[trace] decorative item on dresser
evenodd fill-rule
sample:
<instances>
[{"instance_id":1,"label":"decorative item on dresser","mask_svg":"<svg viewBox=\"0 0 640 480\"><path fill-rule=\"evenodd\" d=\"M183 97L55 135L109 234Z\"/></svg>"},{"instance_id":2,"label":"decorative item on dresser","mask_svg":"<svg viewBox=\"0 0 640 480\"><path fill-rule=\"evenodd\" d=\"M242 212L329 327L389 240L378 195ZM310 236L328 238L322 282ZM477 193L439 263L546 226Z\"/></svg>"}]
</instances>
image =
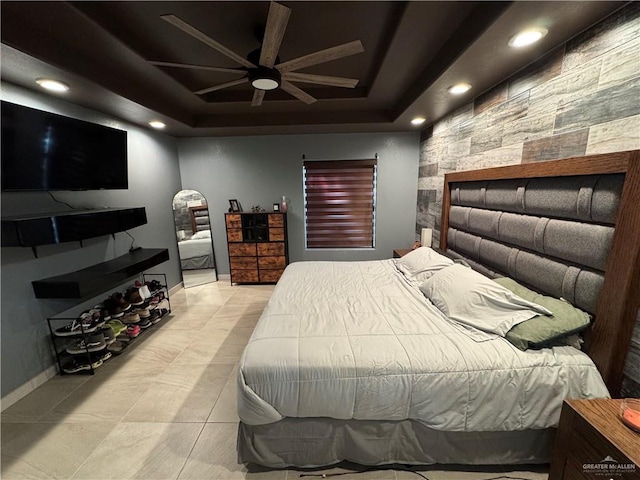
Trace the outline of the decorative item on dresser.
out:
<instances>
[{"instance_id":1,"label":"decorative item on dresser","mask_svg":"<svg viewBox=\"0 0 640 480\"><path fill-rule=\"evenodd\" d=\"M281 212L274 213L227 213L225 218L228 245L231 283L277 283L288 262L287 229L286 214Z\"/></svg>"},{"instance_id":2,"label":"decorative item on dresser","mask_svg":"<svg viewBox=\"0 0 640 480\"><path fill-rule=\"evenodd\" d=\"M640 479L640 435L624 425L620 417L620 410L623 400L615 399L573 400L566 400L563 406L551 464L549 480L605 478L628 479Z\"/></svg>"}]
</instances>

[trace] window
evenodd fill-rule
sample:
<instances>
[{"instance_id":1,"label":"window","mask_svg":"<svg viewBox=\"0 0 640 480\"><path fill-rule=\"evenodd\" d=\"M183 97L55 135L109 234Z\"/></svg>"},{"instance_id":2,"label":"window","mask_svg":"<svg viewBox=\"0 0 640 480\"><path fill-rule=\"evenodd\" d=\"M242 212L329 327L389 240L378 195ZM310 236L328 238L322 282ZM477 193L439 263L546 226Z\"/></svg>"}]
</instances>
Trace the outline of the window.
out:
<instances>
[{"instance_id":1,"label":"window","mask_svg":"<svg viewBox=\"0 0 640 480\"><path fill-rule=\"evenodd\" d=\"M323 248L373 248L375 244L375 210L376 160L352 160L350 161L305 161L303 167L305 215L306 247L310 249Z\"/></svg>"}]
</instances>

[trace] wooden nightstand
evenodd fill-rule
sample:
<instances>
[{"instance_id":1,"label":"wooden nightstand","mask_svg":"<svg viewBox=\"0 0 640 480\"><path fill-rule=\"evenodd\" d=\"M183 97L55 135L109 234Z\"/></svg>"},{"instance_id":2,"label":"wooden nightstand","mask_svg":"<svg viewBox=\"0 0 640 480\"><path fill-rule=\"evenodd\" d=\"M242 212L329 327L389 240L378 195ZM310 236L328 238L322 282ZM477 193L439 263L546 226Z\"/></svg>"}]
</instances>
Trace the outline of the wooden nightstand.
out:
<instances>
[{"instance_id":1,"label":"wooden nightstand","mask_svg":"<svg viewBox=\"0 0 640 480\"><path fill-rule=\"evenodd\" d=\"M640 434L634 432L625 426L619 418L621 400L611 399L595 399L593 400L566 400L563 406L552 457L549 480L640 480Z\"/></svg>"},{"instance_id":2,"label":"wooden nightstand","mask_svg":"<svg viewBox=\"0 0 640 480\"><path fill-rule=\"evenodd\" d=\"M405 255L412 251L412 249L394 249L393 252L393 258L400 258Z\"/></svg>"}]
</instances>

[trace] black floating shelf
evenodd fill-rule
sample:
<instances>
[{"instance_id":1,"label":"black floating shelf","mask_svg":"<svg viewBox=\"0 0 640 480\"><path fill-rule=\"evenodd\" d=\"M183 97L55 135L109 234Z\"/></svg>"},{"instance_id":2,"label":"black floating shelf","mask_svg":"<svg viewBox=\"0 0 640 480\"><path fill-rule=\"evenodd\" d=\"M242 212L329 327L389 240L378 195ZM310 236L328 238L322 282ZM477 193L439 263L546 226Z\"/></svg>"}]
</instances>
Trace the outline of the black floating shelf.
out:
<instances>
[{"instance_id":1,"label":"black floating shelf","mask_svg":"<svg viewBox=\"0 0 640 480\"><path fill-rule=\"evenodd\" d=\"M147 223L146 211L144 207L118 208L87 210L76 210L7 217L2 217L2 233L1 246L6 247L30 247L76 241L107 235L127 230Z\"/></svg>"},{"instance_id":2,"label":"black floating shelf","mask_svg":"<svg viewBox=\"0 0 640 480\"><path fill-rule=\"evenodd\" d=\"M132 277L169 259L168 249L146 249L142 248L119 257L81 270L58 276L31 282L33 287L36 298L87 298L96 296L125 282Z\"/></svg>"}]
</instances>

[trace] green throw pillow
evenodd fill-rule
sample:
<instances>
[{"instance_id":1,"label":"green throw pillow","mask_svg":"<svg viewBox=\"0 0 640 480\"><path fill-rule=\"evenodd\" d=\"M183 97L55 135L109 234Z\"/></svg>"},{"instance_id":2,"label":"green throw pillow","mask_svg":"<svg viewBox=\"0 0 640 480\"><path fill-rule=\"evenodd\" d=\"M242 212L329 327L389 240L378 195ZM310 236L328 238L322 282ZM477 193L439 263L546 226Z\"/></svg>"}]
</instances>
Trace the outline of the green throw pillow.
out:
<instances>
[{"instance_id":1,"label":"green throw pillow","mask_svg":"<svg viewBox=\"0 0 640 480\"><path fill-rule=\"evenodd\" d=\"M506 333L505 338L521 350L538 349L562 344L564 337L577 333L585 329L590 323L591 318L589 314L574 307L568 302L552 297L541 295L519 284L510 277L495 278L494 281L524 299L542 306L553 312L553 316L541 315L525 321L513 327Z\"/></svg>"}]
</instances>

